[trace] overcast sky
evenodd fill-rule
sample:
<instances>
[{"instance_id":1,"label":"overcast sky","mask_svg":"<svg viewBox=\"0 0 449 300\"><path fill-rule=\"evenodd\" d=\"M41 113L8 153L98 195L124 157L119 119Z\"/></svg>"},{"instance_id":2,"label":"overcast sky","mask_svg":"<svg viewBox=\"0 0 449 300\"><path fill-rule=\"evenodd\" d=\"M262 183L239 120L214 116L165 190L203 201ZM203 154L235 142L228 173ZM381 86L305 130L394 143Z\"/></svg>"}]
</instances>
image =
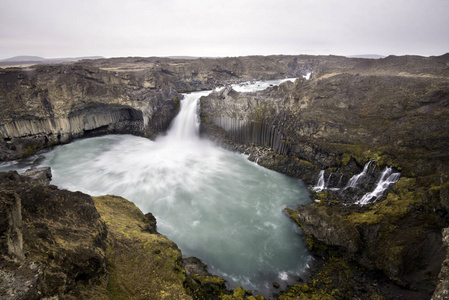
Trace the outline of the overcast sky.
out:
<instances>
[{"instance_id":1,"label":"overcast sky","mask_svg":"<svg viewBox=\"0 0 449 300\"><path fill-rule=\"evenodd\" d=\"M0 59L21 55L34 55L49 58L91 56L117 57L130 56L170 56L177 55L200 56L227 56L289 54L333 54L337 55L376 54L384 55L395 54L439 55L449 52L449 0L244 0L4 0L0 0Z\"/></svg>"}]
</instances>

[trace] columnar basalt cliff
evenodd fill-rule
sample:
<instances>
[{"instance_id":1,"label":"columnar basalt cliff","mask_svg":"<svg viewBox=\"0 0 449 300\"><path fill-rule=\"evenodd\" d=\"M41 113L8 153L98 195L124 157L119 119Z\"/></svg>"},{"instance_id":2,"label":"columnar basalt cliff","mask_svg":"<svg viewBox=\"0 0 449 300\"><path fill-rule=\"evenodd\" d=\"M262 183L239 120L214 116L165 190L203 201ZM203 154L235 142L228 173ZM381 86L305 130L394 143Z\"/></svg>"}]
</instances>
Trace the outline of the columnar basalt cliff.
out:
<instances>
[{"instance_id":1,"label":"columnar basalt cliff","mask_svg":"<svg viewBox=\"0 0 449 300\"><path fill-rule=\"evenodd\" d=\"M156 58L139 58L98 60L56 65L35 66L29 69L5 69L0 71L0 103L2 107L0 114L0 160L13 159L29 155L40 149L69 141L74 138L105 133L131 133L153 138L160 132L166 129L178 111L179 105L180 93L196 90L211 89L226 82L248 80L256 78L267 79L287 76L299 76L313 64L304 57L298 63L298 58L293 57L246 58L179 60Z\"/></svg>"},{"instance_id":2,"label":"columnar basalt cliff","mask_svg":"<svg viewBox=\"0 0 449 300\"><path fill-rule=\"evenodd\" d=\"M300 296L339 299L343 297L429 299L436 287L434 299L443 299L448 294L446 265L441 266L448 254L442 231L449 223L449 66L449 54L437 57L393 56L378 60L323 56L282 56L184 60L163 58L135 58L105 59L50 66L0 70L0 161L34 154L37 150L84 136L112 133L131 133L152 138L166 128L178 110L181 93L224 86L222 90L201 99L201 133L224 147L246 153L259 164L305 181L311 186L318 185L311 193L317 203L285 211L302 228L308 245L314 253L325 258L326 265L314 274L309 282L291 288L280 299L288 299ZM66 193L52 188L23 187L26 180L10 172L5 178L10 184L2 188L1 195L4 200L1 252L7 259L1 274L7 283L13 264L26 264L24 278L33 277L40 286L23 290L27 293L43 291L49 295L82 295L79 286L88 286L87 291L112 298L135 290L129 265L133 260L124 254L127 246L122 231L108 230L108 222L135 222L128 218L110 218L116 210L132 211L125 200L112 197L93 199L96 209L87 195L75 194L87 209L72 208L75 215L90 212L93 231L85 233L97 237L85 242L91 250L83 261L90 275L83 273L67 252L71 240L59 231L48 227L47 214L39 221L39 209L25 201L35 195L52 201ZM177 297L189 297L193 294L181 289L180 285L202 293L192 297L222 296L223 280L208 276L187 276L179 261L179 251L168 242L161 242L166 248L160 250L168 256L167 264L180 272L170 279ZM283 78L298 77L296 81L253 93L238 93L228 84L251 80ZM369 192L373 192L382 174L397 174L393 183L366 205L354 204ZM32 263L33 249L47 250L56 245L59 251L39 259L51 267L43 268ZM164 295L173 289L155 277L160 283L147 282L148 286L157 286ZM43 244L33 244L30 233L45 237ZM141 245L142 239L137 230L132 242ZM71 205L61 222L74 216ZM139 215L139 226L145 227L145 217ZM106 277L116 289L103 285ZM354 175L363 173L363 180L354 180ZM141 255L151 255L143 247ZM312 71L310 80L302 77ZM62 265L51 265L54 260Z\"/></svg>"}]
</instances>

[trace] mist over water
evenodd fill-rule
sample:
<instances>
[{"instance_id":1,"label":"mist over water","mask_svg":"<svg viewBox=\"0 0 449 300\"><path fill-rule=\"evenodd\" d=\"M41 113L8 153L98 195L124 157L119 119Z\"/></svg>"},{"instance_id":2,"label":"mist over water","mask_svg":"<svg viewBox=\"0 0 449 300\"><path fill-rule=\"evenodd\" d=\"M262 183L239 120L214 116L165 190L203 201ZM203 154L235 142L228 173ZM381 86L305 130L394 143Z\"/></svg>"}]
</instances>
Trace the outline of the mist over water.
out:
<instances>
[{"instance_id":1,"label":"mist over water","mask_svg":"<svg viewBox=\"0 0 449 300\"><path fill-rule=\"evenodd\" d=\"M288 283L293 284L306 268L310 258L299 236L299 228L282 212L285 206L293 207L310 202L307 191L302 182L263 168L247 160L245 156L216 147L209 141L200 139L198 135L199 122L197 114L198 99L210 92L199 92L186 95L181 102L181 110L166 135L154 141L129 135L114 135L78 140L68 145L60 146L45 154L45 160L40 164L51 166L53 175L52 184L74 191L78 190L93 195L113 194L122 196L133 202L144 212L151 212L157 219L158 231L177 243L185 257L196 256L205 262L212 273L224 277L230 287L242 286L267 295L275 280L284 286Z\"/></svg>"}]
</instances>

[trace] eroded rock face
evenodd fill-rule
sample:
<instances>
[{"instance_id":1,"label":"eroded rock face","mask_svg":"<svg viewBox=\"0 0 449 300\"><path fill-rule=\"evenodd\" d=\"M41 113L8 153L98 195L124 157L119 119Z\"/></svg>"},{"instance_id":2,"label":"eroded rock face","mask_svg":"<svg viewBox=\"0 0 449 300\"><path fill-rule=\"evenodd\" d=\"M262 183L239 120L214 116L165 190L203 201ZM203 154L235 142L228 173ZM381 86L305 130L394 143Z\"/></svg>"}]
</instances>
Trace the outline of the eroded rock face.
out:
<instances>
[{"instance_id":1,"label":"eroded rock face","mask_svg":"<svg viewBox=\"0 0 449 300\"><path fill-rule=\"evenodd\" d=\"M288 83L255 93L239 93L229 89L214 93L201 101L202 107L203 132L212 131L208 126L218 126L226 132L228 138L237 143L248 145L254 144L269 147L274 153L306 160L321 168L340 167L344 155L351 155L361 167L371 158L384 155L384 161L393 159L406 175L429 175L442 163L446 164L448 159L443 150L449 148L447 133L449 129L444 119L448 116L449 82L448 78L435 78L404 76L339 74L310 80L298 79L294 84ZM263 158L258 162L263 165Z\"/></svg>"},{"instance_id":2,"label":"eroded rock face","mask_svg":"<svg viewBox=\"0 0 449 300\"><path fill-rule=\"evenodd\" d=\"M0 218L1 222L0 227L0 248L1 254L9 257L14 260L22 261L24 259L22 227L22 217L21 200L15 191L1 191L0 197L1 199Z\"/></svg>"},{"instance_id":3,"label":"eroded rock face","mask_svg":"<svg viewBox=\"0 0 449 300\"><path fill-rule=\"evenodd\" d=\"M440 272L441 265L446 256L446 246L442 242L441 229L446 223L446 214L440 205L438 198L428 195L423 200L423 189L416 188L416 180L408 178L401 178L388 195L385 200L369 207L349 206L344 206L335 201L324 200L309 206L298 207L295 211L290 210L289 215L300 225L308 239L308 243L313 252L321 254L328 251L349 261L356 262L368 270L379 270L397 284L409 290L421 293L421 299L429 299L437 283L437 277Z\"/></svg>"},{"instance_id":4,"label":"eroded rock face","mask_svg":"<svg viewBox=\"0 0 449 300\"><path fill-rule=\"evenodd\" d=\"M0 262L3 278L6 284L2 286L2 291L14 299L33 299L66 295L76 296L90 282L100 282L107 274L104 239L107 234L105 223L101 219L90 196L84 194L58 190L55 186L48 185L44 182L19 175L14 171L6 173L0 173L0 187L2 203L11 203L3 210L8 216L2 220L10 224L2 224L2 240L6 236L7 246L3 243L1 248L3 256ZM41 170L46 177L45 170Z\"/></svg>"},{"instance_id":5,"label":"eroded rock face","mask_svg":"<svg viewBox=\"0 0 449 300\"><path fill-rule=\"evenodd\" d=\"M438 284L432 297L432 300L439 300L448 299L449 297L449 253L447 253L446 258L443 263L442 266L439 276L438 275L439 280ZM449 229L445 228L443 231L443 240L446 245L447 248L449 244Z\"/></svg>"},{"instance_id":6,"label":"eroded rock face","mask_svg":"<svg viewBox=\"0 0 449 300\"><path fill-rule=\"evenodd\" d=\"M12 159L29 155L40 149L54 145L68 142L74 138L111 133L128 133L153 137L162 130L166 129L171 120L177 112L178 106L173 100L178 96L177 92L172 89L157 91L143 87L137 83L133 84L127 80L110 72L104 71L97 68L65 65L59 66L41 66L32 71L12 71L8 70L0 72L0 100L2 104L2 110L0 114L0 160Z\"/></svg>"}]
</instances>

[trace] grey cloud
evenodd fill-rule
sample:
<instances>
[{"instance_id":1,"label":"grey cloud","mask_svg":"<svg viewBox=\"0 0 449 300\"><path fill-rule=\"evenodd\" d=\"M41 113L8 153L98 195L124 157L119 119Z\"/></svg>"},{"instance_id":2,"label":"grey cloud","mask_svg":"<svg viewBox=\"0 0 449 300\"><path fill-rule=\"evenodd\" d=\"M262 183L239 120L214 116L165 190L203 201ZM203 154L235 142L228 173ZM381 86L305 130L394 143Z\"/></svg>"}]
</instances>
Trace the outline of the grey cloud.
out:
<instances>
[{"instance_id":1,"label":"grey cloud","mask_svg":"<svg viewBox=\"0 0 449 300\"><path fill-rule=\"evenodd\" d=\"M439 55L449 51L449 19L445 16L449 10L449 0L419 1L415 0L377 1L343 0L271 0L219 0L215 1L197 0L185 1L179 0L157 1L130 0L126 1L111 0L107 1L99 0L62 1L50 0L1 0L0 7L0 58L23 54L51 57L94 55L113 56L191 55L204 56L226 56L281 53L286 54L358 54L362 53Z\"/></svg>"}]
</instances>

